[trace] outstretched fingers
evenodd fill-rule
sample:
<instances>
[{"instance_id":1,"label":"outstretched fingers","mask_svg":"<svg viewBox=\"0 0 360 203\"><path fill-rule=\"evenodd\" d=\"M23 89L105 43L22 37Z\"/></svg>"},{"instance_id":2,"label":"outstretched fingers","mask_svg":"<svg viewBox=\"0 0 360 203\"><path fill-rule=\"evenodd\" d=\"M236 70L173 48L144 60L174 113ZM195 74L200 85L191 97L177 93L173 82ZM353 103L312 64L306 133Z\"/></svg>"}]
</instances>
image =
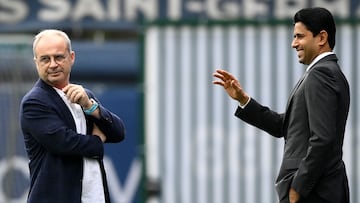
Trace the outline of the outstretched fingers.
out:
<instances>
[{"instance_id":1,"label":"outstretched fingers","mask_svg":"<svg viewBox=\"0 0 360 203\"><path fill-rule=\"evenodd\" d=\"M226 71L221 69L217 69L214 73L213 75L218 78L224 81L232 80L236 80L236 79L233 75Z\"/></svg>"},{"instance_id":2,"label":"outstretched fingers","mask_svg":"<svg viewBox=\"0 0 360 203\"><path fill-rule=\"evenodd\" d=\"M236 78L232 75L226 71L221 69L217 69L213 74L213 76L221 80L217 80L213 81L213 84L215 84L228 87L235 79L236 81Z\"/></svg>"}]
</instances>

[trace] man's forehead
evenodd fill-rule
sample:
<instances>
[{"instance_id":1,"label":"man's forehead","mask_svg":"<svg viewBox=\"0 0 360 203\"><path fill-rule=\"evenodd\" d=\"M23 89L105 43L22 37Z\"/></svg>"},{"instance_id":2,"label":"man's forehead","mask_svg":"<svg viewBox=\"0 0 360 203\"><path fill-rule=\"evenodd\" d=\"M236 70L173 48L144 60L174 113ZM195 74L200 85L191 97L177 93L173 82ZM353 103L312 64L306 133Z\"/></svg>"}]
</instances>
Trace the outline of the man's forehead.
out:
<instances>
[{"instance_id":1,"label":"man's forehead","mask_svg":"<svg viewBox=\"0 0 360 203\"><path fill-rule=\"evenodd\" d=\"M67 45L66 40L59 36L45 36L41 38L40 38L36 46L36 50L51 49L67 49Z\"/></svg>"},{"instance_id":2,"label":"man's forehead","mask_svg":"<svg viewBox=\"0 0 360 203\"><path fill-rule=\"evenodd\" d=\"M303 33L310 32L305 25L305 24L302 23L302 22L298 22L294 24L294 33Z\"/></svg>"},{"instance_id":3,"label":"man's forehead","mask_svg":"<svg viewBox=\"0 0 360 203\"><path fill-rule=\"evenodd\" d=\"M64 43L66 42L64 38L62 36L54 34L47 34L49 35L45 35L41 37L38 41L38 44L42 43L46 43L53 42L51 43L60 42L64 42Z\"/></svg>"}]
</instances>

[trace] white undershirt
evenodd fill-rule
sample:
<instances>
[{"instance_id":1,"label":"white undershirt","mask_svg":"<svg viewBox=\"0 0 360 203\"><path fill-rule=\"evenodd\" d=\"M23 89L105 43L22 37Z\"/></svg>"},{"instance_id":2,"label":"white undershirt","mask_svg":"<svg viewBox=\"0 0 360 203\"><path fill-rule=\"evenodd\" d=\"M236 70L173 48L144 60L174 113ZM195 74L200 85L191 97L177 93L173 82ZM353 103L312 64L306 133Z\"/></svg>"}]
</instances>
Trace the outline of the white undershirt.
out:
<instances>
[{"instance_id":1,"label":"white undershirt","mask_svg":"<svg viewBox=\"0 0 360 203\"><path fill-rule=\"evenodd\" d=\"M82 193L81 197L82 203L98 203L105 202L103 186L101 173L99 164L97 160L84 157L83 172L82 189ZM71 103L67 98L64 92L59 89L54 88L61 97L65 103L68 107L74 119L76 126L77 133L82 134L86 137L86 120L82 109L80 105L75 103Z\"/></svg>"}]
</instances>

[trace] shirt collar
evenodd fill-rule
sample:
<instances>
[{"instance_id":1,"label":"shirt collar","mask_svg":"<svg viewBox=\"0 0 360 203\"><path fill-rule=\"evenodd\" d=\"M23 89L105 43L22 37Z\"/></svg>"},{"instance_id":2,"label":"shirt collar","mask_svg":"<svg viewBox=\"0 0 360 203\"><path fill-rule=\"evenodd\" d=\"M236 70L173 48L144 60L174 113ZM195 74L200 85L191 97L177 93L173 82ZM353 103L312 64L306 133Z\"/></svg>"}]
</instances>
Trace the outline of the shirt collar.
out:
<instances>
[{"instance_id":1,"label":"shirt collar","mask_svg":"<svg viewBox=\"0 0 360 203\"><path fill-rule=\"evenodd\" d=\"M321 54L316 57L310 64L307 68L306 71L309 71L314 65L316 63L323 58L329 55L334 54L334 52L325 52Z\"/></svg>"},{"instance_id":2,"label":"shirt collar","mask_svg":"<svg viewBox=\"0 0 360 203\"><path fill-rule=\"evenodd\" d=\"M61 97L65 96L65 94L61 89L54 87L53 87L56 91Z\"/></svg>"}]
</instances>

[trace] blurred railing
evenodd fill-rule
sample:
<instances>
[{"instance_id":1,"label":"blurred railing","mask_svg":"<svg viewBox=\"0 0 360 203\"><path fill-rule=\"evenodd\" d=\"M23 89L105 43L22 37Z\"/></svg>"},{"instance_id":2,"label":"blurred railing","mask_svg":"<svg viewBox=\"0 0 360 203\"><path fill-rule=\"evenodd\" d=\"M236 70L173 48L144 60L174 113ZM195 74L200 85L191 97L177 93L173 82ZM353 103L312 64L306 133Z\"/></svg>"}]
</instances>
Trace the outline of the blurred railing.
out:
<instances>
[{"instance_id":1,"label":"blurred railing","mask_svg":"<svg viewBox=\"0 0 360 203\"><path fill-rule=\"evenodd\" d=\"M26 202L29 178L28 165L28 160L24 158L25 152L23 142L23 138L21 134L18 121L20 101L22 97L29 87L29 82L32 82L37 77L33 61L31 46L28 42L31 42L31 37L20 35L15 36L5 35L0 35L0 106L1 110L0 117L0 181L0 202L18 203L22 203Z\"/></svg>"}]
</instances>

